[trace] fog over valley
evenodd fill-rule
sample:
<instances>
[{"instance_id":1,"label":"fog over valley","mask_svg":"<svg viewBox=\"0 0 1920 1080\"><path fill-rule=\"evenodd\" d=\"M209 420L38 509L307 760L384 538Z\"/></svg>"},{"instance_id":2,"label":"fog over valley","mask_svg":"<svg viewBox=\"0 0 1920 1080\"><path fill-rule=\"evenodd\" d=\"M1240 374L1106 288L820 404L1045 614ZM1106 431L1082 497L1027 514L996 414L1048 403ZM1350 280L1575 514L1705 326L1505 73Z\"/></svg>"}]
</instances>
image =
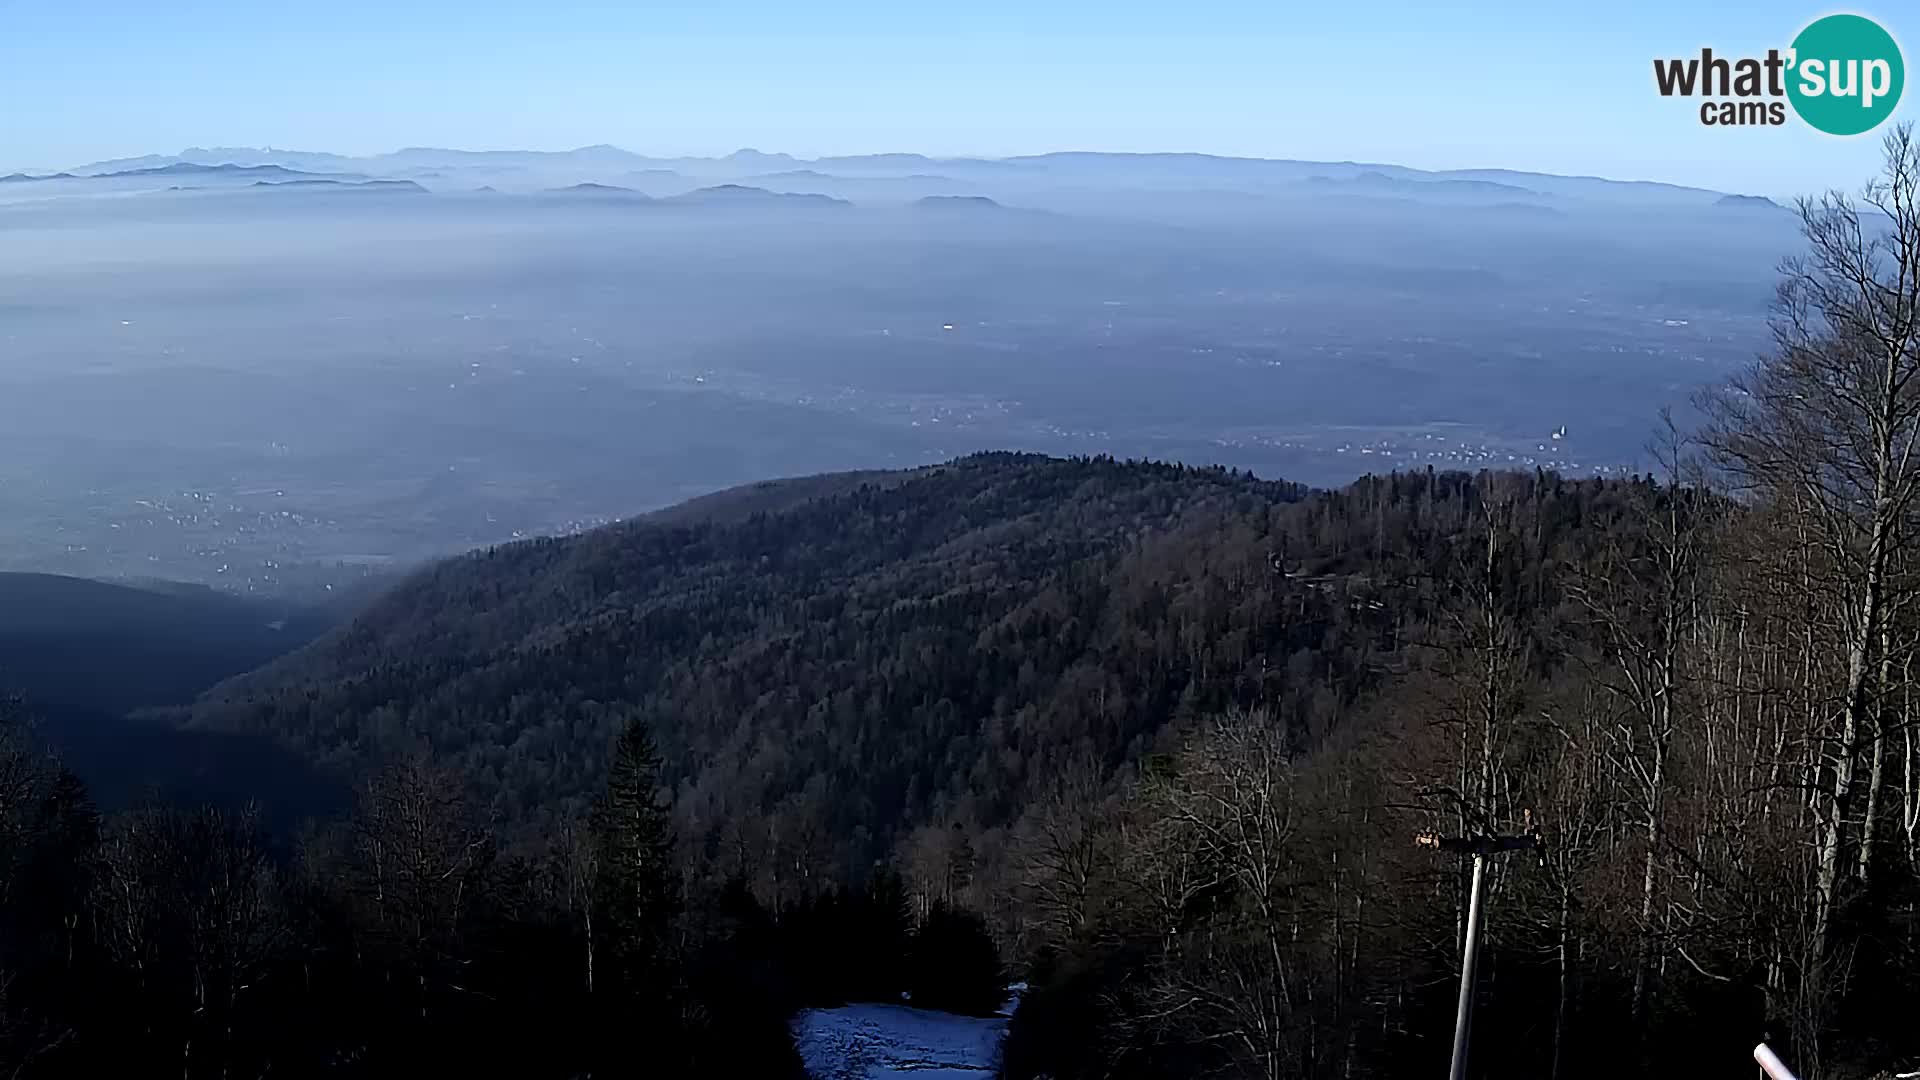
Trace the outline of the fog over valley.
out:
<instances>
[{"instance_id":1,"label":"fog over valley","mask_svg":"<svg viewBox=\"0 0 1920 1080\"><path fill-rule=\"evenodd\" d=\"M198 581L249 592L305 594L428 557L525 536L575 531L748 481L818 472L922 465L987 448L1214 463L1318 485L1394 468L1544 467L1579 476L1635 469L1658 412L1751 362L1765 344L1775 262L1795 245L1796 218L1770 202L1697 189L1503 172L1431 173L1391 166L1156 155L1063 154L992 162L889 155L811 161L746 151L721 159L653 159L601 146L557 155L413 150L375 157L213 149L0 178L0 569Z\"/></svg>"}]
</instances>

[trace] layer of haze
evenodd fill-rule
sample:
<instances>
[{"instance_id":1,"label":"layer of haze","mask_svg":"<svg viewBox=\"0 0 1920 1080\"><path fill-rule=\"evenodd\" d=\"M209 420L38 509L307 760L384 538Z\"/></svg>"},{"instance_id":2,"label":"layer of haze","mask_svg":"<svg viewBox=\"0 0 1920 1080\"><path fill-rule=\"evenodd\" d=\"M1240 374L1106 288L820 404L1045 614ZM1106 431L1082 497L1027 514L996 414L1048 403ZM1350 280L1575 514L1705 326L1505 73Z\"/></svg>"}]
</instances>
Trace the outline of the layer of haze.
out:
<instances>
[{"instance_id":1,"label":"layer of haze","mask_svg":"<svg viewBox=\"0 0 1920 1080\"><path fill-rule=\"evenodd\" d=\"M738 483L817 471L915 466L986 448L1173 459L1322 484L1391 468L1553 468L1575 477L1631 470L1663 409L1748 363L1763 346L1775 263L1794 246L1794 216L1775 205L1704 190L1503 172L1441 173L1309 162L1071 155L993 162L893 157L809 160L741 153L718 159L658 159L590 147L577 153L480 155L427 151L372 158L225 150L97 164L81 177L0 181L0 568L192 579L269 593L321 589L373 569L522 536L579 529Z\"/></svg>"}]
</instances>

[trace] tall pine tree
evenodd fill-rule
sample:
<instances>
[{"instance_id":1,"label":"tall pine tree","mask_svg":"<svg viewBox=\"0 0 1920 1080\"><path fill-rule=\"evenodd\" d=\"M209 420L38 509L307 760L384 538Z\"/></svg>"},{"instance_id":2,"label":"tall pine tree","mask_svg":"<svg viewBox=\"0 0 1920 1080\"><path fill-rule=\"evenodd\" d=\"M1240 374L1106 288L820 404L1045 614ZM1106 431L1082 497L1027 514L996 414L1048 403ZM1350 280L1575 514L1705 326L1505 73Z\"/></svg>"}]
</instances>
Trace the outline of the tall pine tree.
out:
<instances>
[{"instance_id":1,"label":"tall pine tree","mask_svg":"<svg viewBox=\"0 0 1920 1080\"><path fill-rule=\"evenodd\" d=\"M659 802L661 760L646 723L637 719L630 722L615 745L606 790L592 813L592 839L597 873L594 888L593 949L605 960L605 976L613 993L631 995L662 991L669 972L670 931L679 906L679 874L675 861L673 831L669 813Z\"/></svg>"}]
</instances>

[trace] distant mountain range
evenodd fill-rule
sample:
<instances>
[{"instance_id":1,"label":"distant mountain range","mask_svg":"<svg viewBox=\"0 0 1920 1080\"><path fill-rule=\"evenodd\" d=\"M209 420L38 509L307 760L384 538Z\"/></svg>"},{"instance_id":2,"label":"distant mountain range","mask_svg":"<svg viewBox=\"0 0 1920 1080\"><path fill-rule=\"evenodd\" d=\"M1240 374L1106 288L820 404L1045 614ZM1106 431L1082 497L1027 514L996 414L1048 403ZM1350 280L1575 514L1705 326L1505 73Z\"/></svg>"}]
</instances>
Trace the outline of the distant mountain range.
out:
<instances>
[{"instance_id":1,"label":"distant mountain range","mask_svg":"<svg viewBox=\"0 0 1920 1080\"><path fill-rule=\"evenodd\" d=\"M747 148L719 157L653 157L604 144L563 151L501 150L478 151L417 147L366 157L272 148L189 148L178 153L98 161L47 177L16 173L0 183L69 178L244 174L246 170L270 170L330 178L453 179L465 174L463 189L518 173L602 184L617 177L644 176L664 180L672 176L816 185L877 179L928 183L1010 181L1073 185L1108 181L1196 189L1218 186L1242 190L1311 186L1440 198L1536 201L1570 198L1620 202L1677 201L1709 206L1726 193L1671 184L1495 169L1425 170L1390 164L1234 157L1192 153L1122 153L1071 151L993 159L890 153L805 158Z\"/></svg>"},{"instance_id":2,"label":"distant mountain range","mask_svg":"<svg viewBox=\"0 0 1920 1080\"><path fill-rule=\"evenodd\" d=\"M427 193L428 189L411 180L393 180L381 179L360 181L316 178L278 181L255 181L251 186L255 188L309 190L345 190L367 192Z\"/></svg>"},{"instance_id":3,"label":"distant mountain range","mask_svg":"<svg viewBox=\"0 0 1920 1080\"><path fill-rule=\"evenodd\" d=\"M777 192L759 187L736 184L725 184L700 188L658 200L635 189L614 185L586 182L550 190L555 194L673 204L782 205L848 206L847 201L820 194Z\"/></svg>"},{"instance_id":4,"label":"distant mountain range","mask_svg":"<svg viewBox=\"0 0 1920 1080\"><path fill-rule=\"evenodd\" d=\"M235 175L297 177L307 176L312 174L274 164L243 165L232 163L208 164L180 161L162 165L93 174L104 177L129 176Z\"/></svg>"},{"instance_id":5,"label":"distant mountain range","mask_svg":"<svg viewBox=\"0 0 1920 1080\"><path fill-rule=\"evenodd\" d=\"M109 171L68 171L39 175L17 172L0 178L0 183L15 183L72 180L107 180L148 177L165 178L190 177L221 178L283 178L292 180L309 179L337 182L363 181L368 178L363 174L334 172L324 173L309 172L278 164L240 164L231 162L212 164L187 161L171 161L166 163Z\"/></svg>"}]
</instances>

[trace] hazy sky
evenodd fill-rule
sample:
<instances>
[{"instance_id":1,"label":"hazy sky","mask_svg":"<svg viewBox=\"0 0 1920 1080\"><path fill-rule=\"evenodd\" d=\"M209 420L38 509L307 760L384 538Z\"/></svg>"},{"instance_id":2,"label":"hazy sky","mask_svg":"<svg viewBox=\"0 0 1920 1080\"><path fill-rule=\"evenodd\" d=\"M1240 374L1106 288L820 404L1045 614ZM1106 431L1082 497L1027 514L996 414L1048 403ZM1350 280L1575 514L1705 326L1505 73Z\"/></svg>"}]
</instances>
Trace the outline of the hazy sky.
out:
<instances>
[{"instance_id":1,"label":"hazy sky","mask_svg":"<svg viewBox=\"0 0 1920 1080\"><path fill-rule=\"evenodd\" d=\"M1844 141L1802 127L1722 129L1701 126L1695 106L1654 93L1651 59L1699 52L1761 54L1831 8L1780 0L1610 0L1606 3L1268 0L1164 0L1160 3L980 0L961 3L740 0L718 3L461 0L331 0L319 4L128 0L0 0L0 170L55 167L189 146L238 145L371 153L412 145L552 149L607 142L647 154L722 153L744 146L808 155L892 150L999 156L1062 149L1183 150L1254 156L1383 161L1433 168L1488 166L1672 181L1776 195L1862 180L1877 161L1877 134ZM1879 0L1853 9L1878 19L1904 43L1909 66L1920 60L1920 8ZM1915 91L1907 93L1898 117L1916 116Z\"/></svg>"}]
</instances>

